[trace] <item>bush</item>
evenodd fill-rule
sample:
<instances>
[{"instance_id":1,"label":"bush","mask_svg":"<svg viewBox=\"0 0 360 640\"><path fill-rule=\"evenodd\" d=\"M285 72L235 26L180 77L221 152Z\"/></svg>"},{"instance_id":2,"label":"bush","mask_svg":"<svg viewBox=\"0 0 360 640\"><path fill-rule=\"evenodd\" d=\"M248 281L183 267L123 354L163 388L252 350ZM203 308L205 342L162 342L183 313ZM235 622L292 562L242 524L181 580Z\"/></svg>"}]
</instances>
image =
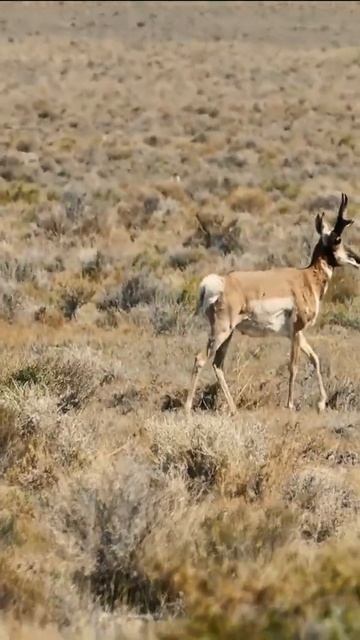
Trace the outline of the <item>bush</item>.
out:
<instances>
[{"instance_id":1,"label":"bush","mask_svg":"<svg viewBox=\"0 0 360 640\"><path fill-rule=\"evenodd\" d=\"M266 212L270 206L270 200L266 193L259 189L239 187L232 191L228 198L228 204L233 211L240 212L246 212L260 214Z\"/></svg>"},{"instance_id":2,"label":"bush","mask_svg":"<svg viewBox=\"0 0 360 640\"><path fill-rule=\"evenodd\" d=\"M233 252L239 252L243 249L240 240L240 229L237 218L225 223L221 222L215 218L206 221L204 217L197 215L198 226L196 232L186 239L183 244L186 248L190 246L203 246L207 249L213 248L223 255L227 255Z\"/></svg>"},{"instance_id":3,"label":"bush","mask_svg":"<svg viewBox=\"0 0 360 640\"><path fill-rule=\"evenodd\" d=\"M127 311L139 305L148 305L154 302L160 284L146 273L141 273L130 276L123 282L121 286L114 287L107 292L97 304L97 308L102 311L117 310L123 310Z\"/></svg>"},{"instance_id":4,"label":"bush","mask_svg":"<svg viewBox=\"0 0 360 640\"><path fill-rule=\"evenodd\" d=\"M81 589L90 589L93 597L107 611L112 611L119 605L130 606L138 613L151 613L156 615L165 610L167 605L176 596L164 579L150 579L141 563L141 549L150 533L163 519L167 510L167 501L175 499L173 489L166 487L165 478L144 461L124 455L118 462L109 462L93 474L85 474L79 481L69 484L67 499L57 510L57 520L67 521L75 543L85 550L89 557L88 568L79 569L75 577Z\"/></svg>"},{"instance_id":5,"label":"bush","mask_svg":"<svg viewBox=\"0 0 360 640\"><path fill-rule=\"evenodd\" d=\"M79 308L89 302L94 294L94 289L84 281L83 283L75 281L73 285L70 280L69 283L61 286L58 304L59 309L67 320L71 320L76 318L76 313Z\"/></svg>"},{"instance_id":6,"label":"bush","mask_svg":"<svg viewBox=\"0 0 360 640\"><path fill-rule=\"evenodd\" d=\"M17 290L13 284L5 282L0 282L0 317L10 323L14 321L17 313L19 309L21 309L23 303L23 299L21 293Z\"/></svg>"},{"instance_id":7,"label":"bush","mask_svg":"<svg viewBox=\"0 0 360 640\"><path fill-rule=\"evenodd\" d=\"M97 250L82 261L82 277L86 277L92 280L98 280L101 275L103 268L105 264L105 256L98 250Z\"/></svg>"},{"instance_id":8,"label":"bush","mask_svg":"<svg viewBox=\"0 0 360 640\"><path fill-rule=\"evenodd\" d=\"M326 294L326 302L342 303L346 303L348 304L353 302L354 298L360 294L359 280L352 271L344 269L337 269L335 272L333 277L330 282L329 289Z\"/></svg>"}]
</instances>

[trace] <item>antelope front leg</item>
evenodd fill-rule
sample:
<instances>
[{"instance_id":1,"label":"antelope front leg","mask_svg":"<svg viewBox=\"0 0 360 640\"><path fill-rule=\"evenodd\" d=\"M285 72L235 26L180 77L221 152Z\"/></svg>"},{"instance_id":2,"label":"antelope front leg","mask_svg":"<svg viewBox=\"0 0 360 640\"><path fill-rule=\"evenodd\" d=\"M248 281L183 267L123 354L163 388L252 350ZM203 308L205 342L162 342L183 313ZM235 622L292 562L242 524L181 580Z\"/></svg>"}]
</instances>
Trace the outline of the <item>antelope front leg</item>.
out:
<instances>
[{"instance_id":1,"label":"antelope front leg","mask_svg":"<svg viewBox=\"0 0 360 640\"><path fill-rule=\"evenodd\" d=\"M220 345L216 349L213 361L213 368L218 382L223 392L229 407L231 415L236 415L236 406L229 389L225 378L223 369L224 363L225 358L232 335L232 331L230 334L228 333L223 334L227 337L221 336L219 340ZM220 341L223 337L222 343Z\"/></svg>"},{"instance_id":2,"label":"antelope front leg","mask_svg":"<svg viewBox=\"0 0 360 640\"><path fill-rule=\"evenodd\" d=\"M303 334L299 331L300 344L300 348L308 357L313 364L315 368L317 376L320 393L320 399L318 403L318 410L322 411L326 408L327 397L322 378L319 359L317 355L307 341Z\"/></svg>"},{"instance_id":3,"label":"antelope front leg","mask_svg":"<svg viewBox=\"0 0 360 640\"><path fill-rule=\"evenodd\" d=\"M289 367L289 389L287 406L290 410L294 410L294 385L298 369L298 365L300 345L299 333L294 333L291 344L291 351Z\"/></svg>"},{"instance_id":4,"label":"antelope front leg","mask_svg":"<svg viewBox=\"0 0 360 640\"><path fill-rule=\"evenodd\" d=\"M212 352L214 342L214 338L210 336L207 343L206 356L200 351L195 357L194 363L192 371L191 382L188 393L187 398L185 405L185 411L187 415L190 415L191 413L193 402L199 378L201 371L207 362Z\"/></svg>"},{"instance_id":5,"label":"antelope front leg","mask_svg":"<svg viewBox=\"0 0 360 640\"><path fill-rule=\"evenodd\" d=\"M199 377L201 370L206 363L207 359L201 352L196 355L195 359L192 372L191 383L188 393L186 402L185 406L185 410L186 414L190 415L195 394Z\"/></svg>"}]
</instances>

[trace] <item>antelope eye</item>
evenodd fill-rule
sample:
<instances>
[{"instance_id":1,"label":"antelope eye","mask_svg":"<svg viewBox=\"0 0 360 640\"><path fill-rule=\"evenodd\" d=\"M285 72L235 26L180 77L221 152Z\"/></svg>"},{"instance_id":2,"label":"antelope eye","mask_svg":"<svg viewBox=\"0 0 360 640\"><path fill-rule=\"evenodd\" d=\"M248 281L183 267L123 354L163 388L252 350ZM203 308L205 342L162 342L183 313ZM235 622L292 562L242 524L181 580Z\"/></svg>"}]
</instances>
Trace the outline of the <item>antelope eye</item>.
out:
<instances>
[{"instance_id":1,"label":"antelope eye","mask_svg":"<svg viewBox=\"0 0 360 640\"><path fill-rule=\"evenodd\" d=\"M333 242L334 242L335 245L339 245L341 242L341 237L336 237Z\"/></svg>"}]
</instances>

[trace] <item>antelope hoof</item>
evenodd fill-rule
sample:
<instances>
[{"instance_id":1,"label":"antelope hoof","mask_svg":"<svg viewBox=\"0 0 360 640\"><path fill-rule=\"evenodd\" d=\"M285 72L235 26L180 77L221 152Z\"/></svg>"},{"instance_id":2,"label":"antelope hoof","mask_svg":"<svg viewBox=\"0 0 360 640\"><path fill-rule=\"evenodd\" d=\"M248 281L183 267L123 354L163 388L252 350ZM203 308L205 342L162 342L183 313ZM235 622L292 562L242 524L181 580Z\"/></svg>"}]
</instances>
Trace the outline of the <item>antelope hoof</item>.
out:
<instances>
[{"instance_id":1,"label":"antelope hoof","mask_svg":"<svg viewBox=\"0 0 360 640\"><path fill-rule=\"evenodd\" d=\"M322 399L318 402L317 406L318 410L319 413L325 410L326 406L326 399Z\"/></svg>"},{"instance_id":2,"label":"antelope hoof","mask_svg":"<svg viewBox=\"0 0 360 640\"><path fill-rule=\"evenodd\" d=\"M287 408L291 411L295 411L295 406L293 402L288 402L287 404Z\"/></svg>"}]
</instances>

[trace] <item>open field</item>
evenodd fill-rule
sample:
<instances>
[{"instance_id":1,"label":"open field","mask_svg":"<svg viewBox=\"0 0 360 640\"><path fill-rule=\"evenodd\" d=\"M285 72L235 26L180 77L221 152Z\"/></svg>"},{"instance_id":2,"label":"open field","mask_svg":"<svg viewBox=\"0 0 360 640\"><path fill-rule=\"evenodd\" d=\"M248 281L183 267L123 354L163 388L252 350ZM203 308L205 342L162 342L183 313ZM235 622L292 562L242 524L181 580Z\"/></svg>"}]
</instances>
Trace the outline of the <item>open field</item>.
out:
<instances>
[{"instance_id":1,"label":"open field","mask_svg":"<svg viewBox=\"0 0 360 640\"><path fill-rule=\"evenodd\" d=\"M359 272L339 269L330 286L317 324L307 335L320 357L330 408L320 417L315 410L318 392L313 368L302 359L296 386L296 413L286 411L289 345L285 339L261 340L237 336L231 346L224 370L240 411L231 419L210 368L203 373L193 418L185 418L182 409L195 352L206 345L206 320L193 315L198 283L206 273L284 265L306 266L316 239L315 214L324 209L333 220L342 190L349 195L349 215L357 221L346 233L349 244L360 250L360 2L2 2L0 14L0 350L0 640L179 640L233 640L238 637L260 640L345 640L360 638L360 368L358 364L360 319Z\"/></svg>"}]
</instances>

